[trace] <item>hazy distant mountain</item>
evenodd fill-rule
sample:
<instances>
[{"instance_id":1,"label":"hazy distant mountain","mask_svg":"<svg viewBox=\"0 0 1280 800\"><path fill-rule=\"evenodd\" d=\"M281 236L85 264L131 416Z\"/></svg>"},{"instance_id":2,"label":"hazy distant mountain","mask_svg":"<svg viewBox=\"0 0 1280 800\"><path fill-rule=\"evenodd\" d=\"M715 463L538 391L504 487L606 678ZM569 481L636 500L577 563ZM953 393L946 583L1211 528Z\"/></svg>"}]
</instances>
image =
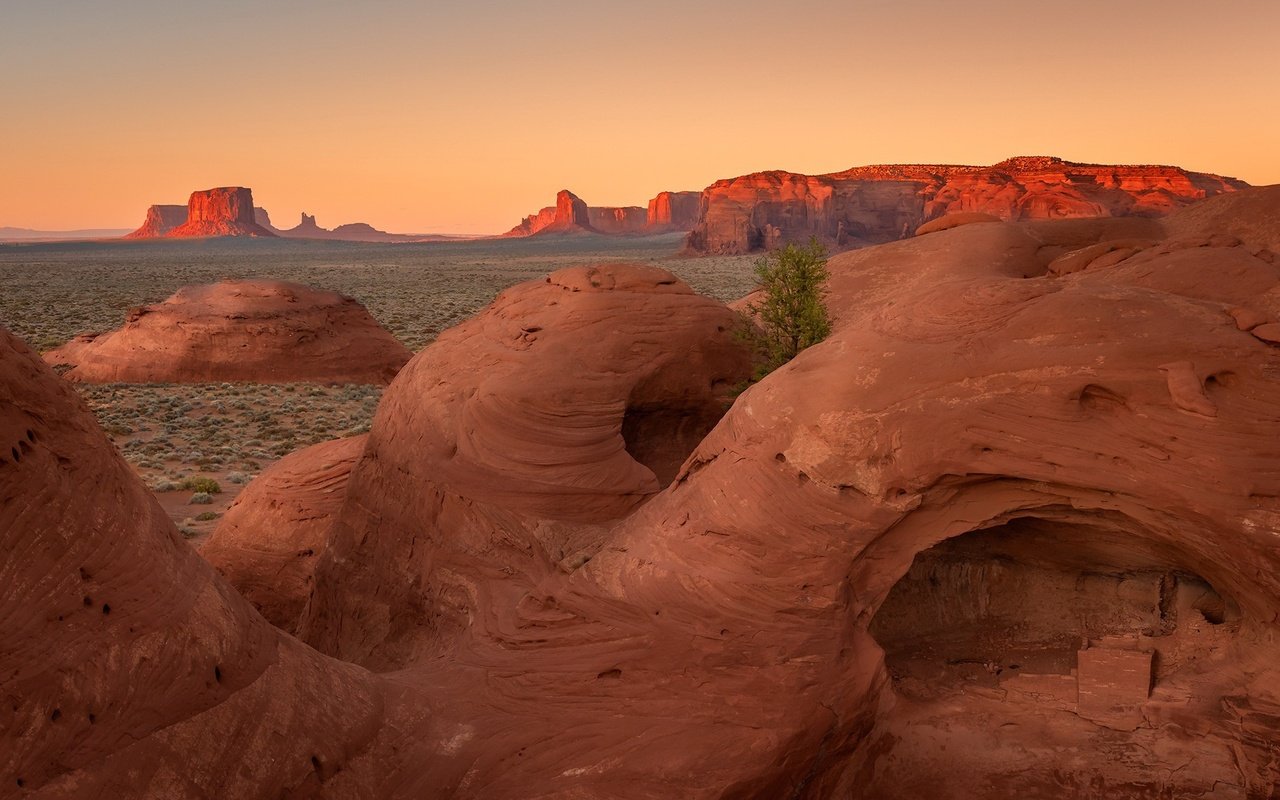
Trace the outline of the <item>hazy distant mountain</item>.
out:
<instances>
[{"instance_id":1,"label":"hazy distant mountain","mask_svg":"<svg viewBox=\"0 0 1280 800\"><path fill-rule=\"evenodd\" d=\"M57 231L48 231L5 226L0 226L0 241L41 241L116 238L128 232L128 229L84 229Z\"/></svg>"}]
</instances>

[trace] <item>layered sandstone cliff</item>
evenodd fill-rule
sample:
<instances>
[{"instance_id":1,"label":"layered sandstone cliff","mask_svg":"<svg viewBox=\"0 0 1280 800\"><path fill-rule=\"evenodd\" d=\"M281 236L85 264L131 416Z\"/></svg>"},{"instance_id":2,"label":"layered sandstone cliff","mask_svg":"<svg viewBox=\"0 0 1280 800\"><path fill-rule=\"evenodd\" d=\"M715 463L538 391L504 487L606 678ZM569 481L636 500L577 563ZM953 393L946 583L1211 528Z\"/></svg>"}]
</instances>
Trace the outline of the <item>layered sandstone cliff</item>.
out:
<instances>
[{"instance_id":1,"label":"layered sandstone cliff","mask_svg":"<svg viewBox=\"0 0 1280 800\"><path fill-rule=\"evenodd\" d=\"M648 202L646 225L652 230L688 231L692 229L697 223L701 193L693 191L670 192L664 190Z\"/></svg>"},{"instance_id":2,"label":"layered sandstone cliff","mask_svg":"<svg viewBox=\"0 0 1280 800\"><path fill-rule=\"evenodd\" d=\"M275 235L257 223L251 190L243 187L222 187L193 192L189 200L186 221L163 235L169 238L184 238L222 236L240 236L269 237Z\"/></svg>"},{"instance_id":3,"label":"layered sandstone cliff","mask_svg":"<svg viewBox=\"0 0 1280 800\"><path fill-rule=\"evenodd\" d=\"M763 172L717 182L703 191L698 221L686 241L691 251L706 253L741 253L815 236L838 249L905 238L926 222L953 212L981 212L1006 220L1162 215L1200 199L1247 186L1239 180L1172 167L1079 164L1052 157L1016 157L988 167L943 165L889 165L861 167L827 175L811 176L781 171Z\"/></svg>"},{"instance_id":4,"label":"layered sandstone cliff","mask_svg":"<svg viewBox=\"0 0 1280 800\"><path fill-rule=\"evenodd\" d=\"M275 235L265 210L254 208L251 190L243 187L222 187L192 193L186 206L172 205L154 205L149 208L143 225L125 237L129 239L182 238L221 236L240 236L267 237Z\"/></svg>"},{"instance_id":5,"label":"layered sandstone cliff","mask_svg":"<svg viewBox=\"0 0 1280 800\"><path fill-rule=\"evenodd\" d=\"M503 235L507 237L522 237L545 234L592 233L607 235L642 235L690 229L695 221L699 194L695 192L663 192L650 201L647 208L638 206L606 207L589 206L572 192L563 189L557 196L557 203L523 219L520 224Z\"/></svg>"},{"instance_id":6,"label":"layered sandstone cliff","mask_svg":"<svg viewBox=\"0 0 1280 800\"><path fill-rule=\"evenodd\" d=\"M143 224L139 228L125 236L126 239L139 239L160 238L168 235L170 231L184 224L187 220L188 206L178 205L151 205L148 210Z\"/></svg>"}]
</instances>

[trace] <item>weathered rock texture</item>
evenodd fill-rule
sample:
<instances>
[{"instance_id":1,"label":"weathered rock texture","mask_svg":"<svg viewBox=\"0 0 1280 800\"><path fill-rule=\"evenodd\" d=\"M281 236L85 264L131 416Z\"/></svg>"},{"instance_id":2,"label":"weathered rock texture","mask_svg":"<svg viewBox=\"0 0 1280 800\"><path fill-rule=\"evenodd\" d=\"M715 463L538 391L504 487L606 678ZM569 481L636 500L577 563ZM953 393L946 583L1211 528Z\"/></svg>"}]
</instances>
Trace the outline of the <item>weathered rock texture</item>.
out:
<instances>
[{"instance_id":1,"label":"weathered rock texture","mask_svg":"<svg viewBox=\"0 0 1280 800\"><path fill-rule=\"evenodd\" d=\"M245 280L182 288L162 303L132 309L120 330L80 336L45 355L48 362L71 367L64 375L68 380L89 382L180 383L233 381L286 382L387 383L413 354L385 330L355 300L335 293L279 281Z\"/></svg>"},{"instance_id":2,"label":"weathered rock texture","mask_svg":"<svg viewBox=\"0 0 1280 800\"><path fill-rule=\"evenodd\" d=\"M222 187L192 193L188 204L186 221L163 234L166 238L178 238L224 236L274 236L271 232L257 223L251 190L243 187Z\"/></svg>"},{"instance_id":3,"label":"weathered rock texture","mask_svg":"<svg viewBox=\"0 0 1280 800\"><path fill-rule=\"evenodd\" d=\"M682 192L662 192L649 201L647 212L647 225L652 230L688 231L696 226L701 193L692 191Z\"/></svg>"},{"instance_id":4,"label":"weathered rock texture","mask_svg":"<svg viewBox=\"0 0 1280 800\"><path fill-rule=\"evenodd\" d=\"M486 567L533 577L598 545L604 523L624 516L671 481L684 460L725 411L732 389L750 374L749 354L734 335L735 315L722 305L701 296L666 271L633 265L558 270L543 281L519 285L501 294L487 312L447 332L408 366L386 395L370 434L369 457L354 468L348 496L365 498L342 509L329 559L323 562L304 635L333 653L383 666L402 665L446 644L476 609L465 597L480 550L491 552ZM362 539L372 523L418 531L414 541L387 541L375 552L364 553ZM458 524L476 532L506 527L511 541L496 548L484 537L454 537ZM451 597L451 611L419 616L423 591L436 598ZM413 555L431 549L435 564L455 563L457 574L427 570ZM392 509L382 503L407 491L413 496ZM394 564L403 577L387 582L384 570ZM530 562L525 549L535 541L541 555ZM337 554L350 551L361 564L348 564ZM396 443L413 441L413 453Z\"/></svg>"},{"instance_id":5,"label":"weathered rock texture","mask_svg":"<svg viewBox=\"0 0 1280 800\"><path fill-rule=\"evenodd\" d=\"M696 217L698 192L663 192L650 201L647 209L639 206L617 207L591 207L570 191L563 190L557 194L557 203L525 218L521 223L506 233L504 237L521 237L548 234L596 233L606 235L644 235L691 229Z\"/></svg>"},{"instance_id":6,"label":"weathered rock texture","mask_svg":"<svg viewBox=\"0 0 1280 800\"><path fill-rule=\"evenodd\" d=\"M292 633L311 592L315 566L326 545L336 512L343 506L350 470L364 449L366 437L360 436L319 444L294 453L271 466L248 486L219 522L211 538L201 547L201 555L271 623Z\"/></svg>"},{"instance_id":7,"label":"weathered rock texture","mask_svg":"<svg viewBox=\"0 0 1280 800\"><path fill-rule=\"evenodd\" d=\"M365 670L325 658L271 627L183 541L162 509L103 434L75 391L6 331L0 330L0 579L0 619L5 620L0 640L0 790L4 797L237 798L317 795L328 791L373 797L376 791L336 772L372 746L386 716L382 688Z\"/></svg>"},{"instance_id":8,"label":"weathered rock texture","mask_svg":"<svg viewBox=\"0 0 1280 800\"><path fill-rule=\"evenodd\" d=\"M145 220L141 227L125 236L126 239L137 239L160 238L165 236L174 229L184 224L187 220L188 207L180 205L153 205L148 208Z\"/></svg>"},{"instance_id":9,"label":"weathered rock texture","mask_svg":"<svg viewBox=\"0 0 1280 800\"><path fill-rule=\"evenodd\" d=\"M1248 185L1235 179L1187 171L1177 167L1080 164L1050 157L1017 157L989 167L933 165L889 165L860 167L829 175L811 176L779 171L758 173L717 182L703 191L698 221L686 241L690 251L709 253L741 253L815 236L838 248L890 241L907 237L920 226L948 213L980 212L1008 220L1161 215L1206 197L1243 188Z\"/></svg>"},{"instance_id":10,"label":"weathered rock texture","mask_svg":"<svg viewBox=\"0 0 1280 800\"><path fill-rule=\"evenodd\" d=\"M1272 797L1280 775L1279 458L1280 354L1266 327L1280 324L1280 272L1269 250L1280 187L1228 206L1170 217L970 224L832 259L833 335L744 392L705 438L661 415L677 408L705 421L716 380L745 367L719 326L725 312L656 270L572 269L504 293L491 308L421 352L387 391L322 555L299 633L321 650L375 671L326 659L266 625L183 546L66 387L13 341L0 338L0 526L6 631L0 642L2 780L48 797L121 795L520 798ZM1065 272L1052 263L1114 240L1129 242ZM661 476L692 445L669 486ZM1206 232L1229 217L1231 234Z\"/></svg>"}]
</instances>

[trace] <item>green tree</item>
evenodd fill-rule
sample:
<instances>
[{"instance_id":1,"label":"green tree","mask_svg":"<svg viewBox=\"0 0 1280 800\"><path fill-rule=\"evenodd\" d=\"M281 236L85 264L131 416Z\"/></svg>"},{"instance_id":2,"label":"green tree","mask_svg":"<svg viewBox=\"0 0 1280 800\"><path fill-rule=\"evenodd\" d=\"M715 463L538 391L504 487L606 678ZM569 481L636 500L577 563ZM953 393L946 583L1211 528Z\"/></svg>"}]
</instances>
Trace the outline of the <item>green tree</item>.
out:
<instances>
[{"instance_id":1,"label":"green tree","mask_svg":"<svg viewBox=\"0 0 1280 800\"><path fill-rule=\"evenodd\" d=\"M826 248L815 238L811 238L807 245L788 244L758 261L755 268L763 296L759 302L748 304L748 308L755 317L760 330L755 336L765 361L762 375L766 374L792 359L802 350L823 340L831 332L831 323L825 303L828 276Z\"/></svg>"}]
</instances>

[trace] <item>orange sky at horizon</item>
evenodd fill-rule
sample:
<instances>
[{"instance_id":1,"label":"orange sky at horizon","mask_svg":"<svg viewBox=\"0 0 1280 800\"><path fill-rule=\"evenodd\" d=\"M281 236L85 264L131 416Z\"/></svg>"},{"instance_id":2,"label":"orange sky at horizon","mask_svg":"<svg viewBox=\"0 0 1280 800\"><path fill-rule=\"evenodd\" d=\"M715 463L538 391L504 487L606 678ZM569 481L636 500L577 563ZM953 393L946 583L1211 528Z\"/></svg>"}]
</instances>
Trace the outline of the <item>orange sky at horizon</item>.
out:
<instances>
[{"instance_id":1,"label":"orange sky at horizon","mask_svg":"<svg viewBox=\"0 0 1280 800\"><path fill-rule=\"evenodd\" d=\"M1270 40L1280 25L1280 4L1270 0L1074 2L1069 8L1008 0L899 0L688 3L656 0L644 4L544 2L435 3L230 0L181 8L155 1L31 3L0 0L0 224L46 230L136 227L152 203L184 203L192 189L247 185L278 227L291 227L303 210L327 227L359 220L395 232L499 233L570 188L591 205L641 205L661 190L701 189L715 180L770 168L818 174L873 163L993 163L1014 155L1050 155L1097 163L1166 163L1263 184L1280 182L1280 51Z\"/></svg>"}]
</instances>

